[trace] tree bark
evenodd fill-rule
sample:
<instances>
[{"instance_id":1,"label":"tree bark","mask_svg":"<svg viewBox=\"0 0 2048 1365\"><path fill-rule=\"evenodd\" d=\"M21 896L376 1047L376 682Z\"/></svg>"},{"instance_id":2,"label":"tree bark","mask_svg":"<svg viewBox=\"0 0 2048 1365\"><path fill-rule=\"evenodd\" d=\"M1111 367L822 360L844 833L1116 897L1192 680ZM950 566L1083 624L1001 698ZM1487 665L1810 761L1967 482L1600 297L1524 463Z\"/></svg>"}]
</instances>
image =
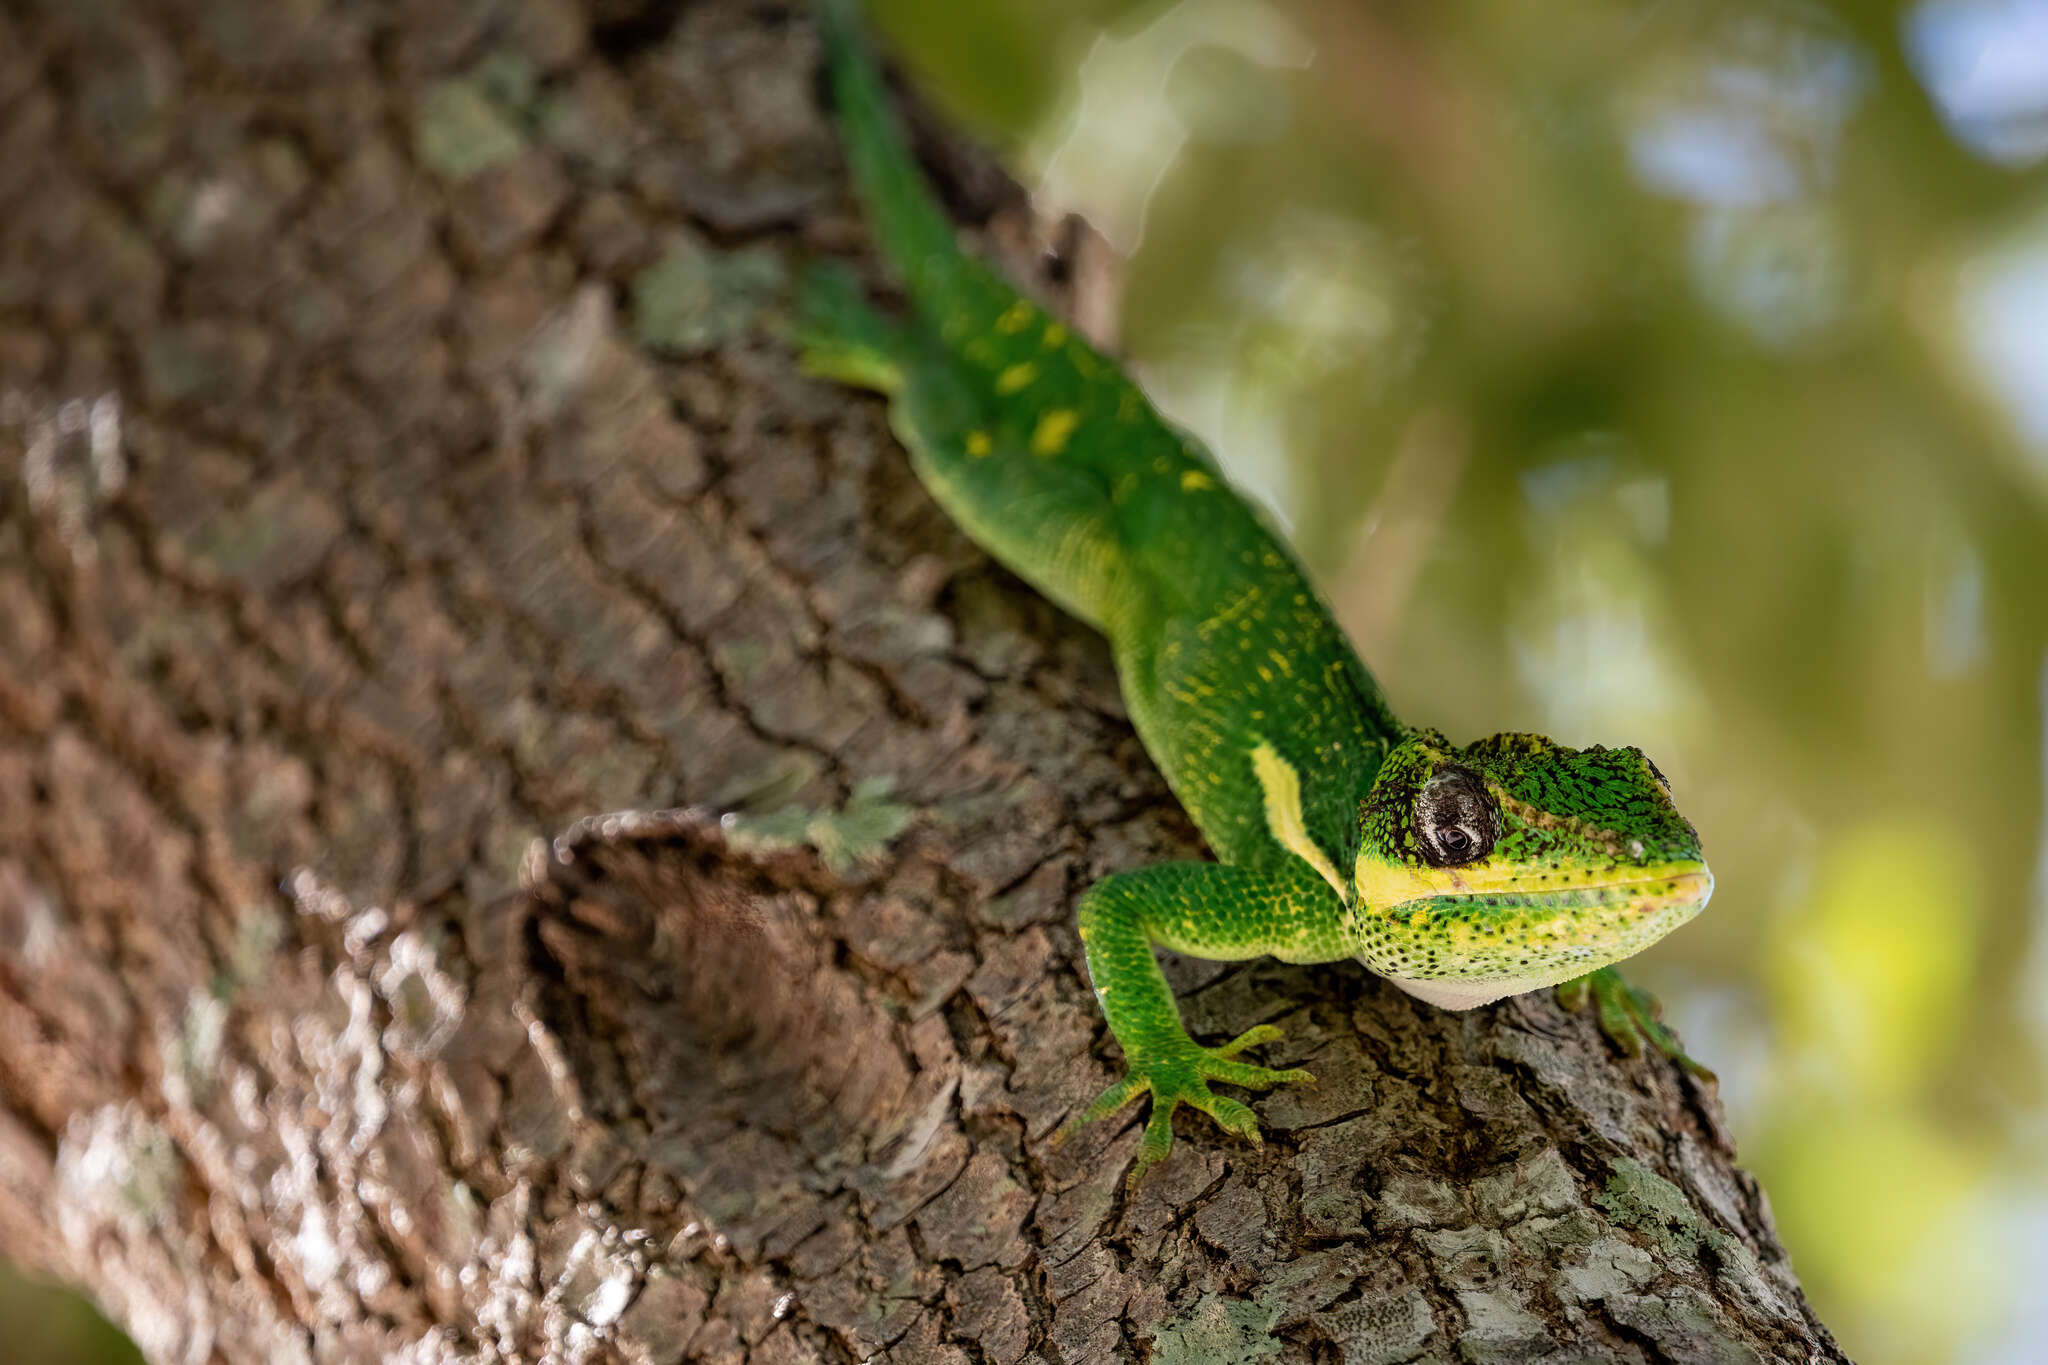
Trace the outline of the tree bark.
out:
<instances>
[{"instance_id":1,"label":"tree bark","mask_svg":"<svg viewBox=\"0 0 2048 1365\"><path fill-rule=\"evenodd\" d=\"M1321 1085L1262 1098L1263 1148L1184 1122L1173 1158L1133 1195L1120 1186L1137 1129L1106 1123L1055 1150L1048 1135L1116 1064L1082 974L1070 903L1095 876L1200 848L1124 721L1104 645L990 566L919 491L873 402L800 377L776 328L794 268L821 251L868 259L814 79L815 41L800 8L727 0L574 10L563 0L437 5L43 2L0 8L0 818L0 1233L12 1258L85 1287L156 1361L368 1361L1835 1360L1706 1090L1664 1062L1618 1060L1592 1026L1535 995L1462 1016L1420 1006L1353 966L1170 964L1198 1036L1285 1024L1271 1060L1314 1069ZM1033 262L1021 198L973 152L925 138L967 224ZM1102 316L1100 284L1066 258L1037 273L1056 303Z\"/></svg>"}]
</instances>

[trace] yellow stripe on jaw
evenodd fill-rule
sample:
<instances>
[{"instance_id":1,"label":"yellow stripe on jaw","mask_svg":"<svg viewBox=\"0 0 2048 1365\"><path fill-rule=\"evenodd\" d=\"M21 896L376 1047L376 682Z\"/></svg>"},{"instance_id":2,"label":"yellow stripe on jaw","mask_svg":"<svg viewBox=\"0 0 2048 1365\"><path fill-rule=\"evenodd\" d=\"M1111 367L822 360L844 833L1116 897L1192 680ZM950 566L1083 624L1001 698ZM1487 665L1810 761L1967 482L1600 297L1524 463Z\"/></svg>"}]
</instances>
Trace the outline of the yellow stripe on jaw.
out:
<instances>
[{"instance_id":1,"label":"yellow stripe on jaw","mask_svg":"<svg viewBox=\"0 0 2048 1365\"><path fill-rule=\"evenodd\" d=\"M1268 742L1262 741L1250 751L1250 760L1263 792L1269 830L1276 840L1310 865L1332 888L1342 902L1349 903L1347 892L1328 856L1308 835L1302 809L1299 775Z\"/></svg>"},{"instance_id":2,"label":"yellow stripe on jaw","mask_svg":"<svg viewBox=\"0 0 2048 1365\"><path fill-rule=\"evenodd\" d=\"M1491 858L1460 867L1433 867L1383 863L1362 849L1353 872L1357 902L1363 911L1410 917L1422 912L1418 903L1441 897L1455 898L1505 894L1540 896L1585 892L1625 893L1669 881L1676 888L1669 892L1643 892L1646 905L1694 894L1702 883L1711 891L1711 876L1702 862L1682 861L1648 867L1609 866L1551 870L1546 876L1530 866Z\"/></svg>"},{"instance_id":3,"label":"yellow stripe on jaw","mask_svg":"<svg viewBox=\"0 0 2048 1365\"><path fill-rule=\"evenodd\" d=\"M1076 409L1064 408L1047 411L1040 419L1030 442L1032 452L1045 457L1055 456L1065 448L1080 419L1080 413Z\"/></svg>"},{"instance_id":4,"label":"yellow stripe on jaw","mask_svg":"<svg viewBox=\"0 0 2048 1365\"><path fill-rule=\"evenodd\" d=\"M1485 861L1462 868L1438 868L1382 863L1362 849L1354 873L1358 903L1366 909L1394 915L1419 901L1441 896L1475 895L1521 890L1531 878L1527 869L1519 865L1502 866ZM1563 885L1553 889L1576 889Z\"/></svg>"}]
</instances>

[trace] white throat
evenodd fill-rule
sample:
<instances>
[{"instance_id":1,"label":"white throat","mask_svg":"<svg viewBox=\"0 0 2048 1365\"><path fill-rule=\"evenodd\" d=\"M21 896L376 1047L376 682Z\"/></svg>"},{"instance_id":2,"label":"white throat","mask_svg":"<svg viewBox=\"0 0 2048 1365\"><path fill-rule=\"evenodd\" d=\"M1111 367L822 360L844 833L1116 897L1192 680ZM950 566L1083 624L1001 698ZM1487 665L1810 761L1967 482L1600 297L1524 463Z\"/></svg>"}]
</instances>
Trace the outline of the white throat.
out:
<instances>
[{"instance_id":1,"label":"white throat","mask_svg":"<svg viewBox=\"0 0 2048 1365\"><path fill-rule=\"evenodd\" d=\"M1440 1008L1453 1011L1462 1011L1488 1004L1500 999L1554 985L1562 978L1553 973L1526 976L1465 980L1450 978L1423 980L1388 977L1390 981L1406 993ZM1583 974L1579 969L1567 974L1573 976Z\"/></svg>"}]
</instances>

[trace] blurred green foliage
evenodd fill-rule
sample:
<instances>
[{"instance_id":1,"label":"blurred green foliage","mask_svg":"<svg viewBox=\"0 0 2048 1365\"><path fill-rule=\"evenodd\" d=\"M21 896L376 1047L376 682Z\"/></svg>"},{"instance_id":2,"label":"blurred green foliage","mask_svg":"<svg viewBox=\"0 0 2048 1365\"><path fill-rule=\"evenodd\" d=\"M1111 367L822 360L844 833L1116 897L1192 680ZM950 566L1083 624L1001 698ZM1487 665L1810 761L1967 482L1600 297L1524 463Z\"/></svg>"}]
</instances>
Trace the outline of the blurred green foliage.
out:
<instances>
[{"instance_id":1,"label":"blurred green foliage","mask_svg":"<svg viewBox=\"0 0 2048 1365\"><path fill-rule=\"evenodd\" d=\"M1742 1149L1769 1189L1798 1273L1853 1355L1877 1363L2048 1359L2048 1180L2042 1176L2048 1127L2048 882L2042 800L2048 595L2048 11L2038 0L1932 0L1911 6L1778 0L1472 0L1432 5L1366 0L873 0L913 80L943 108L992 140L1051 207L1081 212L1130 257L1122 345L1149 389L1290 527L1403 715L1463 737L1510 727L1650 749L1701 829L1721 886L1710 912L1637 963L1700 1057L1716 1067Z\"/></svg>"},{"instance_id":2,"label":"blurred green foliage","mask_svg":"<svg viewBox=\"0 0 2048 1365\"><path fill-rule=\"evenodd\" d=\"M137 1365L142 1360L136 1348L86 1301L74 1294L18 1277L4 1263L0 1263L0 1331L4 1331L6 1346L0 1358L39 1365Z\"/></svg>"}]
</instances>

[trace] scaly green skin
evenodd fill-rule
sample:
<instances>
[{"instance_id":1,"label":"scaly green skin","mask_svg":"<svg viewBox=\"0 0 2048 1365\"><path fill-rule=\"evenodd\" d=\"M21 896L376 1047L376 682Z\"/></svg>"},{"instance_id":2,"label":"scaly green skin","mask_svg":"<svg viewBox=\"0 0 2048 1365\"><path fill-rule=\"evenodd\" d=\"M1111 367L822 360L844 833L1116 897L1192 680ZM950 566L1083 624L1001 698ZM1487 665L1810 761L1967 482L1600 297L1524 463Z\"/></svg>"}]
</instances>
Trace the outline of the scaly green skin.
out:
<instances>
[{"instance_id":1,"label":"scaly green skin","mask_svg":"<svg viewBox=\"0 0 2048 1365\"><path fill-rule=\"evenodd\" d=\"M1220 960L1269 955L1300 964L1357 957L1410 992L1455 1009L1576 979L1575 997L1596 996L1604 1028L1633 1051L1643 1037L1677 1055L1645 998L1606 969L1698 912L1712 888L1695 834L1640 751L1566 748L1534 735L1499 735L1461 748L1399 723L1293 555L1221 478L1204 449L1165 422L1114 365L964 252L908 157L848 0L826 0L819 12L849 162L880 244L901 273L915 309L900 325L875 315L844 271L822 268L808 281L801 332L809 370L889 394L891 421L930 492L975 539L1044 594L1108 634L1133 724L1220 861L1165 864L1107 878L1084 895L1077 914L1092 981L1130 1072L1062 1131L1153 1096L1137 1172L1166 1155L1175 1105L1190 1104L1253 1140L1257 1124L1246 1106L1210 1092L1211 1081L1256 1088L1309 1077L1235 1060L1278 1031L1258 1027L1219 1049L1199 1047L1185 1032L1153 946ZM1475 857L1452 858L1430 841L1461 820Z\"/></svg>"}]
</instances>

